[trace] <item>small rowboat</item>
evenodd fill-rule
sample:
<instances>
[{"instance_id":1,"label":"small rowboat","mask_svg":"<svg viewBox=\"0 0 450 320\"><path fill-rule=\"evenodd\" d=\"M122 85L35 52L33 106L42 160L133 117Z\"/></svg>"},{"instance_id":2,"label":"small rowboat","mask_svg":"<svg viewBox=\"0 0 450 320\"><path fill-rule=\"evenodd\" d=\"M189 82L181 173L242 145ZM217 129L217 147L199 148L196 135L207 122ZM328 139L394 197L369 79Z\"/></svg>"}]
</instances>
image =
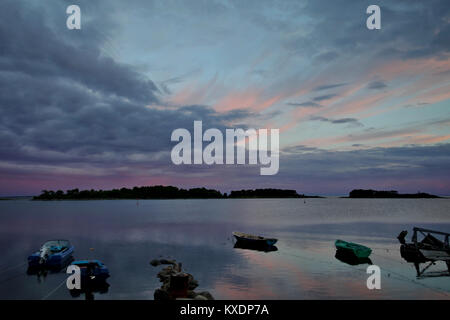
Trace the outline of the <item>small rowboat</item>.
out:
<instances>
[{"instance_id":1,"label":"small rowboat","mask_svg":"<svg viewBox=\"0 0 450 320\"><path fill-rule=\"evenodd\" d=\"M79 267L81 272L81 276L82 280L94 280L101 281L105 280L110 276L108 268L99 260L79 260L72 262L72 265L75 265Z\"/></svg>"},{"instance_id":2,"label":"small rowboat","mask_svg":"<svg viewBox=\"0 0 450 320\"><path fill-rule=\"evenodd\" d=\"M253 235L240 232L233 232L233 236L236 238L237 242L244 243L249 245L258 246L273 246L277 241L277 239L273 238L268 238L260 236Z\"/></svg>"},{"instance_id":3,"label":"small rowboat","mask_svg":"<svg viewBox=\"0 0 450 320\"><path fill-rule=\"evenodd\" d=\"M371 249L365 246L354 243L341 240L339 240L339 239L335 241L335 246L337 250L342 250L353 254L358 258L365 258L369 257L372 251Z\"/></svg>"}]
</instances>

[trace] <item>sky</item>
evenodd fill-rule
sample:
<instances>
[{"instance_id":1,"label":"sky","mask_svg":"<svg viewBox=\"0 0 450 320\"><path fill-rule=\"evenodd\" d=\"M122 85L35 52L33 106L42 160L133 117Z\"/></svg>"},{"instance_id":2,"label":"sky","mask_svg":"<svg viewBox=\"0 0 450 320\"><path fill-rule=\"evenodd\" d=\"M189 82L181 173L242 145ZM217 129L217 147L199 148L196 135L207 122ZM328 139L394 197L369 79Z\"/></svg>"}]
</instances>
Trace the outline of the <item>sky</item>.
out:
<instances>
[{"instance_id":1,"label":"sky","mask_svg":"<svg viewBox=\"0 0 450 320\"><path fill-rule=\"evenodd\" d=\"M118 1L2 0L0 6L0 195L35 195L42 190L103 189L149 185L173 185L186 188L203 186L224 191L249 188L285 188L308 194L343 195L355 188L391 189L403 192L426 192L450 196L450 4L448 0L370 0L294 0L245 0L166 0ZM192 132L194 120L203 120L203 128L264 128L280 130L280 162L278 175L260 176L260 165L173 165L169 154L175 143L170 140L173 129L185 128ZM75 3L81 8L81 31L66 28L66 7ZM381 7L381 30L368 30L366 8L373 3Z\"/></svg>"}]
</instances>

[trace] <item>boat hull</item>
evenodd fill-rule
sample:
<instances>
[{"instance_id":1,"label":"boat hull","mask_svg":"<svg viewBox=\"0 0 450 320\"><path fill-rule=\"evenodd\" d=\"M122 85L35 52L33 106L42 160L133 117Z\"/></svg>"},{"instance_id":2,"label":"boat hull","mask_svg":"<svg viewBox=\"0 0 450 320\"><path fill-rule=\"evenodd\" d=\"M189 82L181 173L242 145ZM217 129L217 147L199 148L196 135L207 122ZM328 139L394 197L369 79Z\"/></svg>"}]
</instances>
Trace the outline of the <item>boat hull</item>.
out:
<instances>
[{"instance_id":1,"label":"boat hull","mask_svg":"<svg viewBox=\"0 0 450 320\"><path fill-rule=\"evenodd\" d=\"M411 244L402 244L400 248L400 253L402 258L406 261L412 263L423 263L427 261L423 254L420 251L415 245Z\"/></svg>"},{"instance_id":2,"label":"boat hull","mask_svg":"<svg viewBox=\"0 0 450 320\"><path fill-rule=\"evenodd\" d=\"M252 246L274 246L277 241L277 239L273 238L267 238L261 237L255 238L243 235L237 233L233 233L233 235L236 239L236 241L245 244Z\"/></svg>"},{"instance_id":3,"label":"boat hull","mask_svg":"<svg viewBox=\"0 0 450 320\"><path fill-rule=\"evenodd\" d=\"M335 258L340 261L347 264L352 265L356 265L367 264L371 265L372 261L368 257L362 258L357 257L353 252L354 251L337 249L336 251Z\"/></svg>"},{"instance_id":4,"label":"boat hull","mask_svg":"<svg viewBox=\"0 0 450 320\"><path fill-rule=\"evenodd\" d=\"M73 259L74 247L70 246L67 250L49 255L45 261L41 262L40 252L36 252L32 254L28 257L28 266L31 268L45 267L46 268L61 268L65 266L70 263Z\"/></svg>"},{"instance_id":5,"label":"boat hull","mask_svg":"<svg viewBox=\"0 0 450 320\"><path fill-rule=\"evenodd\" d=\"M337 240L336 239L335 246L337 250L341 250L350 254L352 253L354 255L358 258L368 258L370 255L372 251L371 249L365 246L341 240Z\"/></svg>"}]
</instances>

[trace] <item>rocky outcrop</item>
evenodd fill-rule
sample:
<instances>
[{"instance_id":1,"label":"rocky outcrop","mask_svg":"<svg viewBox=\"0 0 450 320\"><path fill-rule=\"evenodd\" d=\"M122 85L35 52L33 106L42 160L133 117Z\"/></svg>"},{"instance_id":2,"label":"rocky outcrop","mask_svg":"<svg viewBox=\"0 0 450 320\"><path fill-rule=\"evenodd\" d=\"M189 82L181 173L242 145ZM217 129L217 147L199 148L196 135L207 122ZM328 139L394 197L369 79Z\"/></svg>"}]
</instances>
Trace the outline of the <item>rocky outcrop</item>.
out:
<instances>
[{"instance_id":1,"label":"rocky outcrop","mask_svg":"<svg viewBox=\"0 0 450 320\"><path fill-rule=\"evenodd\" d=\"M214 300L213 296L208 291L198 292L194 291L199 285L197 280L190 274L182 271L182 264L178 263L174 260L160 259L155 259L150 262L151 266L167 265L156 275L162 283L161 288L156 289L154 293L154 299L157 300L191 299L200 300Z\"/></svg>"}]
</instances>

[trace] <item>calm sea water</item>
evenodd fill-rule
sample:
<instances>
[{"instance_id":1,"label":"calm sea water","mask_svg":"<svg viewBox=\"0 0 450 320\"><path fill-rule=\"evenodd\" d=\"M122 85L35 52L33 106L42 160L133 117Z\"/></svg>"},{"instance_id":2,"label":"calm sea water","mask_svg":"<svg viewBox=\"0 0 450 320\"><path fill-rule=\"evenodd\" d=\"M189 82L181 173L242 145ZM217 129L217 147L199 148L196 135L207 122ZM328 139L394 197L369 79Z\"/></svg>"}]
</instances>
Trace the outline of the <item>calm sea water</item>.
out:
<instances>
[{"instance_id":1,"label":"calm sea water","mask_svg":"<svg viewBox=\"0 0 450 320\"><path fill-rule=\"evenodd\" d=\"M417 279L414 267L401 259L396 237L401 230L409 230L408 241L414 225L450 232L450 199L347 199L329 198L325 199L297 199L147 200L63 201L43 202L19 200L15 201L0 201L0 299L85 299L83 295L73 298L66 287L64 271L40 276L27 274L26 257L48 239L69 239L75 247L75 259L101 259L111 271L108 292L94 293L95 299L153 299L153 291L161 285L156 276L161 267L151 267L148 262L156 257L172 258L183 263L183 268L197 279L200 284L196 291L208 290L218 299L450 299L450 277L430 277ZM370 260L381 268L381 290L367 290L367 265L350 265L335 258L334 241L339 238L364 244L374 249ZM278 238L277 251L261 252L233 247L232 230L260 234ZM445 264L439 263L429 271L447 270Z\"/></svg>"}]
</instances>

